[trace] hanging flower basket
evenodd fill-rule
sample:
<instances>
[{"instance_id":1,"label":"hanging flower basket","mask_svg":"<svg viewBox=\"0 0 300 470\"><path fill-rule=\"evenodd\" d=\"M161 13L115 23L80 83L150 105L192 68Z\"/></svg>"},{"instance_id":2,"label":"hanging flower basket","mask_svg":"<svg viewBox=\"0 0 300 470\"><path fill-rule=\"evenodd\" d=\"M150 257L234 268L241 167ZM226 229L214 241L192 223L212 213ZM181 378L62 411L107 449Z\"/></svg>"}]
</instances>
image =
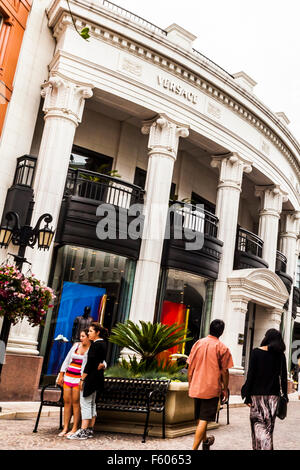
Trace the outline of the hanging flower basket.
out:
<instances>
[{"instance_id":1,"label":"hanging flower basket","mask_svg":"<svg viewBox=\"0 0 300 470\"><path fill-rule=\"evenodd\" d=\"M52 306L51 303L55 297L53 293L52 289L43 285L39 280L32 276L28 278L14 266L8 264L0 266L0 317L4 316L14 325L25 317L32 326L43 325L48 308Z\"/></svg>"}]
</instances>

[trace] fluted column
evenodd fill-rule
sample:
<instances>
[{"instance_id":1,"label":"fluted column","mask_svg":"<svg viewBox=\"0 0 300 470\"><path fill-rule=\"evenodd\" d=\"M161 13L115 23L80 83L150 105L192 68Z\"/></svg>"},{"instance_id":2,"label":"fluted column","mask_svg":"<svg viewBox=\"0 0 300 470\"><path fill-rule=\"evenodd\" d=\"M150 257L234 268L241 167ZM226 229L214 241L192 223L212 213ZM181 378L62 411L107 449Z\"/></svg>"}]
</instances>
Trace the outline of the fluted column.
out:
<instances>
[{"instance_id":1,"label":"fluted column","mask_svg":"<svg viewBox=\"0 0 300 470\"><path fill-rule=\"evenodd\" d=\"M255 195L260 198L261 204L259 215L259 231L258 235L264 242L262 254L263 259L268 262L270 270L275 271L276 257L278 230L278 226L283 202L287 201L287 194L281 190L278 185L273 185L269 186L255 186Z\"/></svg>"},{"instance_id":2,"label":"fluted column","mask_svg":"<svg viewBox=\"0 0 300 470\"><path fill-rule=\"evenodd\" d=\"M68 168L70 156L76 128L81 121L85 99L92 97L92 85L76 83L53 73L48 82L42 85L42 95L45 99L43 108L45 121L37 163L37 167L34 186L34 193L35 205L32 223L32 227L43 213L49 212L53 217L52 225L56 230ZM11 353L38 354L37 345L38 327L31 328L26 320L11 328L7 351ZM36 247L33 251L28 248L26 254L27 259L32 263L32 272L40 279L47 282L52 255L52 248L47 252L39 252Z\"/></svg>"},{"instance_id":3,"label":"fluted column","mask_svg":"<svg viewBox=\"0 0 300 470\"><path fill-rule=\"evenodd\" d=\"M225 344L228 346L231 352L233 359L234 366L233 369L236 373L243 373L244 369L242 364L242 360L243 342L239 340L239 334L244 335L245 324L245 320L248 308L248 299L240 297L234 298L233 296L231 299L232 303L231 310L231 319L229 329L230 334L226 334ZM245 338L242 339L245 341Z\"/></svg>"},{"instance_id":4,"label":"fluted column","mask_svg":"<svg viewBox=\"0 0 300 470\"><path fill-rule=\"evenodd\" d=\"M212 157L211 166L219 169L219 180L216 207L216 215L219 219L218 228L218 237L223 243L222 254L220 262L218 278L215 284L212 312L212 319L217 318L225 318L226 301L227 293L227 279L232 271L233 267L238 215L240 197L243 173L248 173L252 171L251 163L243 159L238 153L232 153L231 155L223 157Z\"/></svg>"},{"instance_id":5,"label":"fluted column","mask_svg":"<svg viewBox=\"0 0 300 470\"><path fill-rule=\"evenodd\" d=\"M139 320L153 321L162 253L169 203L169 197L174 164L177 156L179 137L185 137L189 135L188 126L177 122L171 119L164 114L160 114L157 119L143 122L142 133L149 134L149 157L145 189L146 193L144 211L145 221L139 259L137 265L130 314L130 319L135 322Z\"/></svg>"},{"instance_id":6,"label":"fluted column","mask_svg":"<svg viewBox=\"0 0 300 470\"><path fill-rule=\"evenodd\" d=\"M282 230L280 234L280 251L287 257L287 262L286 273L292 277L295 284L296 269L298 254L298 242L297 244L300 228L300 212L296 211L284 211L282 215ZM287 359L289 355L292 331L292 315L293 293L293 286L290 293L288 310L286 314L285 331L284 338L287 349Z\"/></svg>"}]
</instances>

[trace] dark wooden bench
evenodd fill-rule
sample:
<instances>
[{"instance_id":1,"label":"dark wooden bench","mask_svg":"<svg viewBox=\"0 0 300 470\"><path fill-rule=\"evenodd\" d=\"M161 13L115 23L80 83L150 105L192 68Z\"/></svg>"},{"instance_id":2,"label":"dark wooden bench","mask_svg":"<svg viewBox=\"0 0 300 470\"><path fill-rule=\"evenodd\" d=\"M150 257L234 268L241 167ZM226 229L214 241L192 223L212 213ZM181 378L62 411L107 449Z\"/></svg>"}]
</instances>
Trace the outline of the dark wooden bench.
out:
<instances>
[{"instance_id":1,"label":"dark wooden bench","mask_svg":"<svg viewBox=\"0 0 300 470\"><path fill-rule=\"evenodd\" d=\"M110 377L106 377L105 380L104 390L99 395L97 399L97 410L108 411L127 412L146 413L144 430L142 442L144 443L146 440L149 422L150 412L162 413L162 437L165 438L165 407L167 392L170 384L170 380L138 379L134 379Z\"/></svg>"},{"instance_id":2,"label":"dark wooden bench","mask_svg":"<svg viewBox=\"0 0 300 470\"><path fill-rule=\"evenodd\" d=\"M35 425L33 432L37 432L40 418L43 406L48 406L59 407L60 409L60 422L59 429L63 429L62 423L62 419L64 403L63 398L63 388L57 385L53 386L54 385L46 385L42 388L41 393L41 401ZM46 390L47 391L56 392L60 392L59 397L58 399L54 400L55 399L49 400L48 398L48 400L44 398Z\"/></svg>"}]
</instances>

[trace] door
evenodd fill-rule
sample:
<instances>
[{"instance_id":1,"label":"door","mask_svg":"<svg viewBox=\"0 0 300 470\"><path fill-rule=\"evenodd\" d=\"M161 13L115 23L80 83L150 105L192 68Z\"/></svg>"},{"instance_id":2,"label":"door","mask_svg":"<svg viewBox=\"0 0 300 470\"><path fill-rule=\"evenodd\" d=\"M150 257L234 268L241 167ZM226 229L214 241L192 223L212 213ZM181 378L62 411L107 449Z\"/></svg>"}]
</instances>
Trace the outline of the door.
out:
<instances>
[{"instance_id":1,"label":"door","mask_svg":"<svg viewBox=\"0 0 300 470\"><path fill-rule=\"evenodd\" d=\"M245 376L248 371L250 354L253 348L254 331L255 323L255 318L256 304L250 302L248 305L248 308L245 321L244 340L242 356L242 365L245 370Z\"/></svg>"}]
</instances>

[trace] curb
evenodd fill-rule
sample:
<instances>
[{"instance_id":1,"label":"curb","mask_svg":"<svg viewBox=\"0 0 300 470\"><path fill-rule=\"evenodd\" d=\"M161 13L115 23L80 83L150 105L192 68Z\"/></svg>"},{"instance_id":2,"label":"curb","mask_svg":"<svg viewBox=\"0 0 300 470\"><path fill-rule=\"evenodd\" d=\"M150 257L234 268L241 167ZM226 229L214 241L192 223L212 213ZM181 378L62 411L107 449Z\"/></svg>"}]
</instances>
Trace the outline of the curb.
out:
<instances>
[{"instance_id":1,"label":"curb","mask_svg":"<svg viewBox=\"0 0 300 470\"><path fill-rule=\"evenodd\" d=\"M37 416L38 411L21 411L13 412L9 411L5 412L5 411L1 413L0 414L0 419L5 420L14 420L23 419L36 418ZM54 417L59 416L59 410L55 411L42 411L41 416L42 417Z\"/></svg>"}]
</instances>

